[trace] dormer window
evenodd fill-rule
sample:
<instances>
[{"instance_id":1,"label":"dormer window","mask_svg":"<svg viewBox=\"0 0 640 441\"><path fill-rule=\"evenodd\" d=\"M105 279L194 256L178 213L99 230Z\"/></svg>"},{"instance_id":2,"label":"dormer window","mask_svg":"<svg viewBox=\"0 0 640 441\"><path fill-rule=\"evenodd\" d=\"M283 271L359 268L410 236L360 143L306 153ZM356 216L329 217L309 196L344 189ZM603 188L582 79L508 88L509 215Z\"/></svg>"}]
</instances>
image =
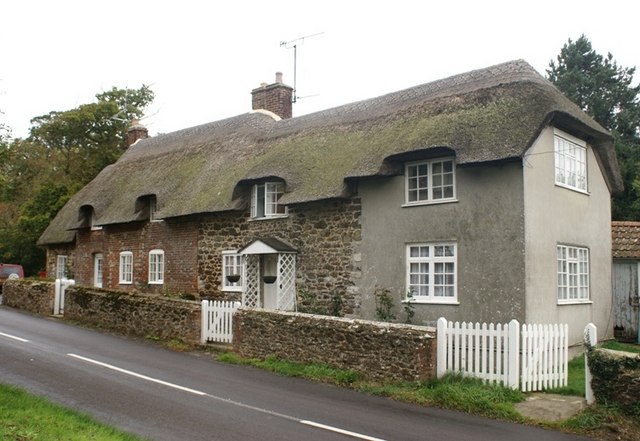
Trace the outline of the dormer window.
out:
<instances>
[{"instance_id":1,"label":"dormer window","mask_svg":"<svg viewBox=\"0 0 640 441\"><path fill-rule=\"evenodd\" d=\"M405 175L405 203L408 205L416 205L445 202L455 201L456 196L455 185L455 163L453 159L450 158L446 159L438 159L410 162L406 164Z\"/></svg>"},{"instance_id":2,"label":"dormer window","mask_svg":"<svg viewBox=\"0 0 640 441\"><path fill-rule=\"evenodd\" d=\"M587 178L587 155L586 142L585 142L555 128L554 134L555 170L555 181L556 185L586 193L588 191Z\"/></svg>"},{"instance_id":3,"label":"dormer window","mask_svg":"<svg viewBox=\"0 0 640 441\"><path fill-rule=\"evenodd\" d=\"M269 218L286 216L287 212L287 207L278 202L284 193L284 184L280 182L267 182L254 185L252 189L251 202L251 218L257 219L264 218Z\"/></svg>"},{"instance_id":4,"label":"dormer window","mask_svg":"<svg viewBox=\"0 0 640 441\"><path fill-rule=\"evenodd\" d=\"M97 225L97 220L95 212L95 210L91 209L90 218L90 227L92 231L101 230L102 230L102 226Z\"/></svg>"},{"instance_id":5,"label":"dormer window","mask_svg":"<svg viewBox=\"0 0 640 441\"><path fill-rule=\"evenodd\" d=\"M155 195L150 195L152 196L149 196L148 204L149 214L149 219L152 223L153 222L161 221L162 220L157 218L157 199Z\"/></svg>"}]
</instances>

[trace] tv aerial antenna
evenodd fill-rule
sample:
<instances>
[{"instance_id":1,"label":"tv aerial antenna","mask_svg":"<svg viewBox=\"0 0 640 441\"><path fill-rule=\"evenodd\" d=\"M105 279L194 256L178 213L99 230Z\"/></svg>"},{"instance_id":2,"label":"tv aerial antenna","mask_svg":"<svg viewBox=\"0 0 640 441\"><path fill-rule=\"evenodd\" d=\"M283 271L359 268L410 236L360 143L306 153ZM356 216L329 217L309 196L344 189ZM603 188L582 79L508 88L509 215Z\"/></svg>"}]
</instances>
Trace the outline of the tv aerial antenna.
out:
<instances>
[{"instance_id":1,"label":"tv aerial antenna","mask_svg":"<svg viewBox=\"0 0 640 441\"><path fill-rule=\"evenodd\" d=\"M297 93L297 47L299 43L304 43L304 40L313 37L318 36L323 34L325 32L321 32L309 35L301 37L288 41L284 41L280 42L280 47L283 47L287 49L293 49L294 55L294 64L293 69L294 75L294 80L292 98L292 103L296 103L298 98Z\"/></svg>"}]
</instances>

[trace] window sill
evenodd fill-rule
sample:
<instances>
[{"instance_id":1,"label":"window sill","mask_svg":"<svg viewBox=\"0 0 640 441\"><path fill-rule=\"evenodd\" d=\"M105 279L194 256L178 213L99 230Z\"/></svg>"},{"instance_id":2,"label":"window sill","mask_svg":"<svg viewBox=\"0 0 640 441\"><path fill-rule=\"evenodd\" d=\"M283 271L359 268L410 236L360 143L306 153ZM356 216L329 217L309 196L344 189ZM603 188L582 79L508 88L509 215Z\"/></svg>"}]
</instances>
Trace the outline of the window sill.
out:
<instances>
[{"instance_id":1,"label":"window sill","mask_svg":"<svg viewBox=\"0 0 640 441\"><path fill-rule=\"evenodd\" d=\"M405 203L400 206L404 208L418 206L433 205L437 205L451 203L455 203L459 202L457 198L453 198L451 199L447 199L431 201L425 201L415 202Z\"/></svg>"},{"instance_id":2,"label":"window sill","mask_svg":"<svg viewBox=\"0 0 640 441\"><path fill-rule=\"evenodd\" d=\"M119 285L132 285L133 283L134 282L126 281L119 281Z\"/></svg>"},{"instance_id":3,"label":"window sill","mask_svg":"<svg viewBox=\"0 0 640 441\"><path fill-rule=\"evenodd\" d=\"M571 305L589 305L593 304L593 301L589 300L569 300L567 301L558 301L557 304L558 306Z\"/></svg>"},{"instance_id":4,"label":"window sill","mask_svg":"<svg viewBox=\"0 0 640 441\"><path fill-rule=\"evenodd\" d=\"M221 291L226 292L243 292L243 288L241 287L223 287L222 286Z\"/></svg>"},{"instance_id":5,"label":"window sill","mask_svg":"<svg viewBox=\"0 0 640 441\"><path fill-rule=\"evenodd\" d=\"M555 182L555 186L558 187L572 191L578 193L588 196L590 196L590 192L574 187L567 185L561 183Z\"/></svg>"},{"instance_id":6,"label":"window sill","mask_svg":"<svg viewBox=\"0 0 640 441\"><path fill-rule=\"evenodd\" d=\"M280 219L287 218L288 216L288 214L284 214L282 215L277 215L261 217L250 218L248 219L250 222L255 221L262 221L276 219Z\"/></svg>"},{"instance_id":7,"label":"window sill","mask_svg":"<svg viewBox=\"0 0 640 441\"><path fill-rule=\"evenodd\" d=\"M151 285L161 285L165 282L161 281L149 281L148 284Z\"/></svg>"},{"instance_id":8,"label":"window sill","mask_svg":"<svg viewBox=\"0 0 640 441\"><path fill-rule=\"evenodd\" d=\"M416 299L414 298L410 300L405 299L400 302L406 304L422 304L443 305L460 305L460 302L456 300L444 300L422 299Z\"/></svg>"}]
</instances>

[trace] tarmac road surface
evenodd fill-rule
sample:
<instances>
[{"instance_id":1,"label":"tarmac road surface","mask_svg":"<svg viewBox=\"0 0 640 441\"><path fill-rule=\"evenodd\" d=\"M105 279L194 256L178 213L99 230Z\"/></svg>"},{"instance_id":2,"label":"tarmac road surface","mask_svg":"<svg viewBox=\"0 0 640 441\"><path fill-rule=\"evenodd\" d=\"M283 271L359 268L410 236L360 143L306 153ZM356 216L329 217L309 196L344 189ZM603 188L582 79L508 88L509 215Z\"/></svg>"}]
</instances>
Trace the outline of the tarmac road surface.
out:
<instances>
[{"instance_id":1,"label":"tarmac road surface","mask_svg":"<svg viewBox=\"0 0 640 441\"><path fill-rule=\"evenodd\" d=\"M131 340L69 325L56 319L35 317L0 305L0 382L19 386L59 403L90 414L101 421L154 440L357 440L540 441L564 441L586 439L556 432L448 411L405 404L336 387L272 374L258 369L219 363L204 355L177 353L143 342Z\"/></svg>"}]
</instances>

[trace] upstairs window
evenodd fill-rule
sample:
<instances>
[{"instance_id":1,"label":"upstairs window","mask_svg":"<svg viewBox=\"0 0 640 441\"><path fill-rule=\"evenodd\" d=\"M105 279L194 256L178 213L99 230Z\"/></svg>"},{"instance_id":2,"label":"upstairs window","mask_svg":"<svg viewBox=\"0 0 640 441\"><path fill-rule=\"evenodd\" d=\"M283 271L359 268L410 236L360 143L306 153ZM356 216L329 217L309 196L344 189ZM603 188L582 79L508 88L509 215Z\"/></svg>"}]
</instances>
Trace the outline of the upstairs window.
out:
<instances>
[{"instance_id":1,"label":"upstairs window","mask_svg":"<svg viewBox=\"0 0 640 441\"><path fill-rule=\"evenodd\" d=\"M133 264L133 256L132 252L128 251L120 252L119 265L119 284L132 284Z\"/></svg>"},{"instance_id":2,"label":"upstairs window","mask_svg":"<svg viewBox=\"0 0 640 441\"><path fill-rule=\"evenodd\" d=\"M152 222L158 222L162 219L158 219L157 216L158 207L157 206L157 200L156 196L152 195L153 196L149 196L148 204L149 214L149 220Z\"/></svg>"},{"instance_id":3,"label":"upstairs window","mask_svg":"<svg viewBox=\"0 0 640 441\"><path fill-rule=\"evenodd\" d=\"M149 259L148 284L163 284L164 280L164 250L153 250L149 252Z\"/></svg>"},{"instance_id":4,"label":"upstairs window","mask_svg":"<svg viewBox=\"0 0 640 441\"><path fill-rule=\"evenodd\" d=\"M585 142L563 132L555 129L554 140L555 164L555 183L558 185L583 192L587 192L588 188L587 183L586 146Z\"/></svg>"},{"instance_id":5,"label":"upstairs window","mask_svg":"<svg viewBox=\"0 0 640 441\"><path fill-rule=\"evenodd\" d=\"M429 160L407 163L405 173L406 204L420 204L451 201L455 200L455 164L453 159L439 159L435 160Z\"/></svg>"},{"instance_id":6,"label":"upstairs window","mask_svg":"<svg viewBox=\"0 0 640 441\"><path fill-rule=\"evenodd\" d=\"M251 218L264 218L285 216L288 213L286 207L278 202L284 193L284 183L269 182L254 185L251 198Z\"/></svg>"},{"instance_id":7,"label":"upstairs window","mask_svg":"<svg viewBox=\"0 0 640 441\"><path fill-rule=\"evenodd\" d=\"M244 273L243 256L234 251L223 251L222 256L223 262L223 269L222 273L223 283L223 291L242 291L243 289Z\"/></svg>"}]
</instances>

